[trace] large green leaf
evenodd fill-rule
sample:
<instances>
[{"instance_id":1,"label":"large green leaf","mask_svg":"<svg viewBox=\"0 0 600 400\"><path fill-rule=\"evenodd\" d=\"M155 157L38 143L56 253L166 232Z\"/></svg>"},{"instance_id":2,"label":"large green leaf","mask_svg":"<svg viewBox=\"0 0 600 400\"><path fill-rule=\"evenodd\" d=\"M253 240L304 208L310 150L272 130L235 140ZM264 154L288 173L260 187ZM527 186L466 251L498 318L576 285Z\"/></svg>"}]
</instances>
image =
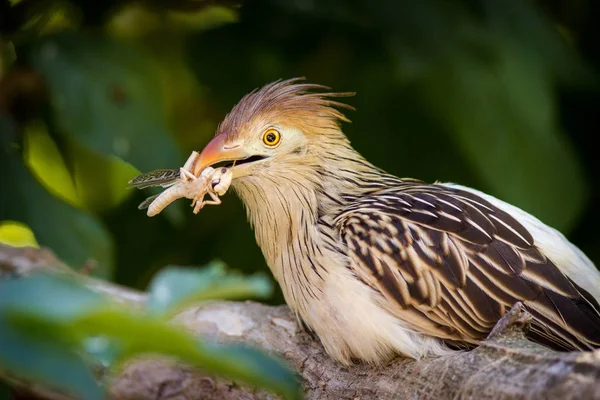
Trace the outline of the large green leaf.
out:
<instances>
[{"instance_id":1,"label":"large green leaf","mask_svg":"<svg viewBox=\"0 0 600 400\"><path fill-rule=\"evenodd\" d=\"M129 357L145 354L167 354L191 365L200 368L204 371L221 375L225 377L272 390L290 399L297 399L301 398L297 377L282 361L275 357L269 356L260 351L239 345L216 345L190 335L186 330L149 315L142 315L113 308L90 313L73 322L72 327L91 336L102 336L114 339L121 345L124 356Z\"/></svg>"},{"instance_id":2,"label":"large green leaf","mask_svg":"<svg viewBox=\"0 0 600 400\"><path fill-rule=\"evenodd\" d=\"M66 327L72 321L101 306L105 301L101 296L81 286L71 277L40 274L24 279L17 279L0 281L0 365L2 370L8 371L22 378L28 378L74 394L80 398L91 399L103 399L103 393L90 370L73 345L72 337Z\"/></svg>"},{"instance_id":3,"label":"large green leaf","mask_svg":"<svg viewBox=\"0 0 600 400\"><path fill-rule=\"evenodd\" d=\"M169 267L162 269L151 282L148 303L148 311L157 314L168 313L192 303L215 299L245 299L251 297L266 297L272 294L273 289L272 284L267 276L260 274L249 277L227 273L225 265L221 263L214 263L201 269L177 267Z\"/></svg>"},{"instance_id":4,"label":"large green leaf","mask_svg":"<svg viewBox=\"0 0 600 400\"><path fill-rule=\"evenodd\" d=\"M229 344L227 345L216 345L211 347L204 345L203 350L208 356L218 360L222 364L230 371L236 371L231 376L250 382L257 386L271 388L284 395L289 399L298 399L302 398L299 388L298 381L299 378L288 369L282 361L272 357L259 350L247 346L242 344Z\"/></svg>"},{"instance_id":5,"label":"large green leaf","mask_svg":"<svg viewBox=\"0 0 600 400\"><path fill-rule=\"evenodd\" d=\"M42 274L8 281L0 281L0 366L20 375L39 379L78 393L89 391L94 395L86 367L75 353L82 350L107 367L115 360L146 354L163 354L171 356L209 373L214 373L245 383L270 389L290 399L300 399L300 391L296 376L281 360L254 349L239 345L217 345L196 337L186 330L172 324L167 319L154 316L111 303L105 296L98 294L83 286L77 278L60 274ZM35 359L37 355L50 358L46 360ZM64 377L52 375L64 372ZM215 274L217 267L207 275ZM97 398L87 394L85 398Z\"/></svg>"},{"instance_id":6,"label":"large green leaf","mask_svg":"<svg viewBox=\"0 0 600 400\"><path fill-rule=\"evenodd\" d=\"M98 152L118 156L143 171L159 168L172 168L181 164L181 157L166 128L161 87L152 63L145 55L133 46L99 35L87 33L65 32L43 38L31 49L30 58L35 68L40 71L47 80L51 90L51 96L56 115L57 129Z\"/></svg>"},{"instance_id":7,"label":"large green leaf","mask_svg":"<svg viewBox=\"0 0 600 400\"><path fill-rule=\"evenodd\" d=\"M75 268L82 266L91 259L96 261L100 267L94 272L102 276L109 276L113 267L114 247L109 234L100 222L91 215L68 204L48 193L31 174L29 170L24 166L20 152L14 146L16 133L13 126L8 120L0 118L0 150L3 154L0 158L0 168L2 172L2 179L0 183L0 192L4 194L0 200L0 220L11 220L25 223L32 229L40 245L48 247L55 251L60 258Z\"/></svg>"},{"instance_id":8,"label":"large green leaf","mask_svg":"<svg viewBox=\"0 0 600 400\"><path fill-rule=\"evenodd\" d=\"M0 280L0 312L6 312L12 310L24 310L30 313L43 316L50 319L68 322L107 304L107 299L98 293L94 292L82 285L75 275L39 273L26 278L7 280Z\"/></svg>"},{"instance_id":9,"label":"large green leaf","mask_svg":"<svg viewBox=\"0 0 600 400\"><path fill-rule=\"evenodd\" d=\"M79 208L94 212L101 212L112 209L133 193L124 183L133 177L139 174L138 170L117 157L98 153L71 140L66 140L62 142L64 156L58 151L59 147L52 139L60 135L49 135L46 124L41 121L27 124L24 131L26 147L25 162L28 167L44 187L51 193L71 204ZM65 156L69 157L72 168L68 168L64 159Z\"/></svg>"},{"instance_id":10,"label":"large green leaf","mask_svg":"<svg viewBox=\"0 0 600 400\"><path fill-rule=\"evenodd\" d=\"M79 398L92 400L104 398L102 389L96 382L93 374L80 356L69 347L61 343L24 336L22 332L15 329L7 323L5 318L0 315L0 365L1 369L23 378L31 379L65 391L74 394Z\"/></svg>"}]
</instances>

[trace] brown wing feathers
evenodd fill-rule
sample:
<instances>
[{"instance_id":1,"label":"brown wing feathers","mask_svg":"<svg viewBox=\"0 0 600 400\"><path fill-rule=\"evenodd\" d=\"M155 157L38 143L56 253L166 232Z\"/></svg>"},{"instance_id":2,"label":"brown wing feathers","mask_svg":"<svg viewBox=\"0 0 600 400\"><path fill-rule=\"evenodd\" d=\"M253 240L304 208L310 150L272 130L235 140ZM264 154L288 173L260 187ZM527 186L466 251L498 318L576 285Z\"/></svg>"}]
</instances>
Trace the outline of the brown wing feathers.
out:
<instances>
[{"instance_id":1,"label":"brown wing feathers","mask_svg":"<svg viewBox=\"0 0 600 400\"><path fill-rule=\"evenodd\" d=\"M530 333L532 339L558 349L586 349L600 346L600 308L596 300L562 273L535 245L532 235L513 217L472 193L433 185L408 184L380 191L354 201L336 220L341 234L347 245L351 265L360 279L383 295L390 310L414 329L443 338L475 343L484 338L495 323L515 302L522 300L535 319Z\"/></svg>"}]
</instances>

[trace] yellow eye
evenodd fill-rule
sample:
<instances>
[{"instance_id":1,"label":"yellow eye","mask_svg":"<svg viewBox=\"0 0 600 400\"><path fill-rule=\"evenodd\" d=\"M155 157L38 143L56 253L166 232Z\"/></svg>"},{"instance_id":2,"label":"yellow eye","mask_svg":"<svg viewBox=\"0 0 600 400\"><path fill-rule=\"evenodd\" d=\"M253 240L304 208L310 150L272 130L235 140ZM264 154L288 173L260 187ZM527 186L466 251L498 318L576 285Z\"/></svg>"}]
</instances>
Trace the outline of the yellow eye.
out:
<instances>
[{"instance_id":1,"label":"yellow eye","mask_svg":"<svg viewBox=\"0 0 600 400\"><path fill-rule=\"evenodd\" d=\"M281 136L279 132L277 130L273 129L269 129L264 133L263 137L263 141L267 146L271 146L271 147L275 146L280 142Z\"/></svg>"}]
</instances>

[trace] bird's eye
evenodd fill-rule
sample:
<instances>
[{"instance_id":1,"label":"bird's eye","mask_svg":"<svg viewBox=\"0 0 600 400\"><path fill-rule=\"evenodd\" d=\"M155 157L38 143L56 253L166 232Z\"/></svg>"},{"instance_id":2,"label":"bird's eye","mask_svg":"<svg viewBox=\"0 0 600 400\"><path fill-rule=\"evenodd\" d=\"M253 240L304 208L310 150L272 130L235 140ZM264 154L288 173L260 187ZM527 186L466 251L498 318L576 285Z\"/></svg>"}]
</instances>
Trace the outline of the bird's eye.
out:
<instances>
[{"instance_id":1,"label":"bird's eye","mask_svg":"<svg viewBox=\"0 0 600 400\"><path fill-rule=\"evenodd\" d=\"M279 132L277 130L273 129L269 129L264 133L263 138L263 142L267 145L271 147L275 146L280 142L281 136Z\"/></svg>"}]
</instances>

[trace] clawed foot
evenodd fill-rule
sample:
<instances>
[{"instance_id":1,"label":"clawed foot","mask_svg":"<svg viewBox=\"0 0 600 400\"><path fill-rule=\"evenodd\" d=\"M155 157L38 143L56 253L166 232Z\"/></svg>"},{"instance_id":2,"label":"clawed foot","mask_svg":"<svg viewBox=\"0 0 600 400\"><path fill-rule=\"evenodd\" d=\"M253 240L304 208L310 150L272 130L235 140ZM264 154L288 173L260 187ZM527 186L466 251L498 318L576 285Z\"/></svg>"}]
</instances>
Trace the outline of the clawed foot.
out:
<instances>
[{"instance_id":1,"label":"clawed foot","mask_svg":"<svg viewBox=\"0 0 600 400\"><path fill-rule=\"evenodd\" d=\"M496 324L488 336L486 340L497 340L507 336L513 331L518 331L524 333L528 332L532 318L531 314L527 312L523 303L517 301L513 306Z\"/></svg>"},{"instance_id":2,"label":"clawed foot","mask_svg":"<svg viewBox=\"0 0 600 400\"><path fill-rule=\"evenodd\" d=\"M232 171L226 168L222 168L217 170L211 170L206 174L201 174L201 177L205 175L210 179L210 184L206 185L206 189L201 191L195 196L191 206L194 207L193 213L196 214L206 205L220 205L222 202L219 196L225 194L231 184L232 178ZM206 193L210 196L212 200L204 200Z\"/></svg>"}]
</instances>

